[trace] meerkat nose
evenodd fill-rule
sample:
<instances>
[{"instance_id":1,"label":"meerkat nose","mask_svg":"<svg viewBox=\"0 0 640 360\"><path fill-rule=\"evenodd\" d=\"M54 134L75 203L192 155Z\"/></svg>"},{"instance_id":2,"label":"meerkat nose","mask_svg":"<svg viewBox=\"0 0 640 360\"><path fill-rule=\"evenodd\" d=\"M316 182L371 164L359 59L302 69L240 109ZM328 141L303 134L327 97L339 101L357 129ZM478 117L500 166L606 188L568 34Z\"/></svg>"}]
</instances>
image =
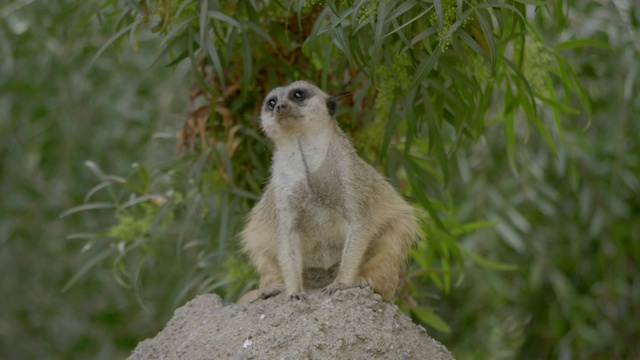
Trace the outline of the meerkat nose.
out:
<instances>
[{"instance_id":1,"label":"meerkat nose","mask_svg":"<svg viewBox=\"0 0 640 360\"><path fill-rule=\"evenodd\" d=\"M283 103L276 105L275 110L277 114L283 115L287 113L288 113L289 109L288 105L286 103Z\"/></svg>"}]
</instances>

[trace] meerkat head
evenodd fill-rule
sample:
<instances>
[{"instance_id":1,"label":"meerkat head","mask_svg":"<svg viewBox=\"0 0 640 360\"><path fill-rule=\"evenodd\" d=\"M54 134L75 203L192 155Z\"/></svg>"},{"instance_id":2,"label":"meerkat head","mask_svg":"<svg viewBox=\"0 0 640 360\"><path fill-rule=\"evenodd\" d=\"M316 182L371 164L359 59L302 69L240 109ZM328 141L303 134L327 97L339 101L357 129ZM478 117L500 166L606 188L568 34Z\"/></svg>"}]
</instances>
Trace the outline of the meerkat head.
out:
<instances>
[{"instance_id":1,"label":"meerkat head","mask_svg":"<svg viewBox=\"0 0 640 360\"><path fill-rule=\"evenodd\" d=\"M286 86L275 88L267 95L263 103L261 113L261 127L267 135L274 140L284 137L296 137L304 133L311 134L332 124L336 108L336 101L313 84L303 81L296 81Z\"/></svg>"}]
</instances>

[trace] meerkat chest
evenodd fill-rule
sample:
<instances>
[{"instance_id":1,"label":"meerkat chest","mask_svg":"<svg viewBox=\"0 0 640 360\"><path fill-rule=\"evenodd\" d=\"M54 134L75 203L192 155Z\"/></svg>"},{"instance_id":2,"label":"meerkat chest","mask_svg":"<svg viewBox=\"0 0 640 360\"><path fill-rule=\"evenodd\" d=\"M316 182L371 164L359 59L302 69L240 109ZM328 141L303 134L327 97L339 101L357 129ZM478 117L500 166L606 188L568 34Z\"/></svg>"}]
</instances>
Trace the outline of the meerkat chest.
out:
<instances>
[{"instance_id":1,"label":"meerkat chest","mask_svg":"<svg viewBox=\"0 0 640 360\"><path fill-rule=\"evenodd\" d=\"M335 173L337 165L336 158L332 156L331 143L332 145L330 134L319 133L312 137L305 137L278 142L272 166L272 180L278 193L282 196L291 196L306 189L310 191L314 188L323 187L324 183L333 181L327 177L328 173Z\"/></svg>"}]
</instances>

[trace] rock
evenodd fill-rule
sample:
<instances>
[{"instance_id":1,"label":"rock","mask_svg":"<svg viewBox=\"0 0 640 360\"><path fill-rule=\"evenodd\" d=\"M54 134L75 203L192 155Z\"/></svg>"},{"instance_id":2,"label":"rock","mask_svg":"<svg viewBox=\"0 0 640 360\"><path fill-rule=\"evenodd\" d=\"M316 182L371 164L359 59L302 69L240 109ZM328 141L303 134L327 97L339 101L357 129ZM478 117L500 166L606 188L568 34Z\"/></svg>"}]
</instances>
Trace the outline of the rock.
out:
<instances>
[{"instance_id":1,"label":"rock","mask_svg":"<svg viewBox=\"0 0 640 360\"><path fill-rule=\"evenodd\" d=\"M415 324L393 304L382 301L380 297L369 290L355 288L341 291L340 295L324 296L316 291L309 292L309 301L288 302L283 295L249 304L224 306L220 297L214 294L200 295L175 311L174 317L156 337L141 341L131 355L129 360L176 359L391 359L416 359L453 360L452 355L445 347L428 336L425 329Z\"/></svg>"}]
</instances>

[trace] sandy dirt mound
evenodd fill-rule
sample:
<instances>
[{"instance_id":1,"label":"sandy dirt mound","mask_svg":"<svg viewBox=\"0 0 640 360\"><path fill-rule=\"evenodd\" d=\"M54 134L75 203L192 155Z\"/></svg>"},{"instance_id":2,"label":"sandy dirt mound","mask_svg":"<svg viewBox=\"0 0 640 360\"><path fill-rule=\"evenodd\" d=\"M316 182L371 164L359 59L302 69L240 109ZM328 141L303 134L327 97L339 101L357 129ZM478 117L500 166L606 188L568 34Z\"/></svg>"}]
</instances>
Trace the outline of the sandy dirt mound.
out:
<instances>
[{"instance_id":1,"label":"sandy dirt mound","mask_svg":"<svg viewBox=\"0 0 640 360\"><path fill-rule=\"evenodd\" d=\"M220 298L214 294L200 295L177 310L167 326L154 338L140 342L128 359L325 359L423 359L446 360L454 359L445 347L428 336L425 329L415 324L394 305L383 301L380 296L367 289L348 289L330 297L312 291L307 302L298 301L289 303L283 295L249 304L224 306Z\"/></svg>"}]
</instances>

